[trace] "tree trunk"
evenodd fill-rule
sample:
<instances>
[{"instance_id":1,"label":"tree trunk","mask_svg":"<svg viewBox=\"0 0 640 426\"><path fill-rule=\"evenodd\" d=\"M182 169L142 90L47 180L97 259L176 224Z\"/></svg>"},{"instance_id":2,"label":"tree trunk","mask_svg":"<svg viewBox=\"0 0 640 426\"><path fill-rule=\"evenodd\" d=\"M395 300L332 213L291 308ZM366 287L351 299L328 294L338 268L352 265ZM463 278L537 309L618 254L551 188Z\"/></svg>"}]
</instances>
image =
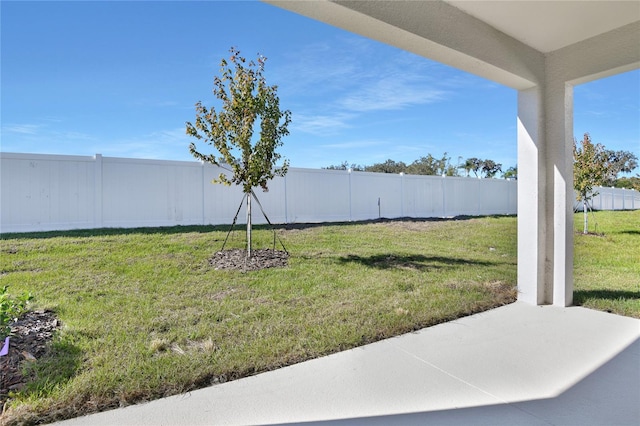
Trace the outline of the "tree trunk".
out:
<instances>
[{"instance_id":1,"label":"tree trunk","mask_svg":"<svg viewBox=\"0 0 640 426\"><path fill-rule=\"evenodd\" d=\"M587 234L588 232L588 220L587 203L586 198L583 198L583 213L584 217L583 234Z\"/></svg>"},{"instance_id":2,"label":"tree trunk","mask_svg":"<svg viewBox=\"0 0 640 426\"><path fill-rule=\"evenodd\" d=\"M251 193L248 193L247 196L247 258L251 257L251 245L252 247L251 230L252 226L251 219Z\"/></svg>"}]
</instances>

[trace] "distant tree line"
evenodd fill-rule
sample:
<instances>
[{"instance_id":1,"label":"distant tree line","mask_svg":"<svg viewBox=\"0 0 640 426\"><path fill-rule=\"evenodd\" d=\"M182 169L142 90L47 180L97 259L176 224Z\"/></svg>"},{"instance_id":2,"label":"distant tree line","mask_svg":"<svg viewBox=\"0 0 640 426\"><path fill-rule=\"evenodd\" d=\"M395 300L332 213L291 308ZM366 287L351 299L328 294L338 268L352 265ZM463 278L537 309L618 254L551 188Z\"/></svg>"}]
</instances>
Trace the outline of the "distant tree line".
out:
<instances>
[{"instance_id":1,"label":"distant tree line","mask_svg":"<svg viewBox=\"0 0 640 426\"><path fill-rule=\"evenodd\" d=\"M462 161L462 157L458 157L458 164L451 164L451 159L446 152L440 157L435 157L431 154L421 157L409 164L389 159L384 162L366 166L350 163L346 161L338 165L333 165L322 168L330 170L344 170L399 174L450 176L471 176L479 178L495 178L499 173L503 179L517 179L518 173L517 166L512 166L503 171L502 164L489 159L481 159L472 157ZM574 168L579 171L584 168L583 174L593 181L592 186L604 186L633 189L640 191L640 174L633 177L618 177L623 173L630 173L638 167L638 158L631 152L621 150L617 151L605 149L601 144L597 144L597 153L583 160L580 156L582 151L574 152ZM588 132L581 143L582 145L586 140L587 150L591 150L591 141ZM584 179L578 175L574 175L574 180L576 184ZM589 168L593 163L598 164L597 173ZM575 148L578 142L573 142ZM576 185L576 190L581 191Z\"/></svg>"},{"instance_id":2,"label":"distant tree line","mask_svg":"<svg viewBox=\"0 0 640 426\"><path fill-rule=\"evenodd\" d=\"M501 163L497 163L489 159L469 158L462 162L460 156L458 165L451 164L451 158L446 152L440 157L435 157L431 154L421 157L409 164L401 161L396 162L390 158L384 162L366 166L355 164L351 164L346 161L339 165L333 165L322 168L330 170L347 170L397 174L401 173L415 175L458 176L474 176L478 178L494 178L498 173L502 173L502 177L506 179L517 179L517 167L511 167L503 172Z\"/></svg>"}]
</instances>

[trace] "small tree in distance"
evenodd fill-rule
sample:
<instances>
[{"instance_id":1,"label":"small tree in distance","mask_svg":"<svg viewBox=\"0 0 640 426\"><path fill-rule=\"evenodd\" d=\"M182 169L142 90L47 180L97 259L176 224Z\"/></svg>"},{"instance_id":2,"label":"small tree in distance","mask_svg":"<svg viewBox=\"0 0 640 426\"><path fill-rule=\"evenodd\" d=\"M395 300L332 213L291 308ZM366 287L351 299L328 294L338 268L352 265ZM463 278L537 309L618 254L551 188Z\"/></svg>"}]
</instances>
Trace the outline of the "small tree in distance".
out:
<instances>
[{"instance_id":1,"label":"small tree in distance","mask_svg":"<svg viewBox=\"0 0 640 426\"><path fill-rule=\"evenodd\" d=\"M331 170L338 170L345 171L349 170L354 171L364 171L366 167L352 163L351 164L347 161L343 161L340 165L331 165L326 167L322 167L322 169Z\"/></svg>"},{"instance_id":2,"label":"small tree in distance","mask_svg":"<svg viewBox=\"0 0 640 426\"><path fill-rule=\"evenodd\" d=\"M487 159L482 162L482 170L484 173L486 178L493 178L497 173L502 171L502 164L500 163L496 163L492 160Z\"/></svg>"},{"instance_id":3,"label":"small tree in distance","mask_svg":"<svg viewBox=\"0 0 640 426\"><path fill-rule=\"evenodd\" d=\"M457 174L456 167L450 164L450 159L445 151L441 158L437 158L429 154L420 158L409 165L406 170L406 174L427 175L433 175L440 176L444 175L449 176L453 176Z\"/></svg>"},{"instance_id":4,"label":"small tree in distance","mask_svg":"<svg viewBox=\"0 0 640 426\"><path fill-rule=\"evenodd\" d=\"M517 166L511 166L513 167L509 167L503 174L503 178L506 179L510 179L517 180Z\"/></svg>"},{"instance_id":5,"label":"small tree in distance","mask_svg":"<svg viewBox=\"0 0 640 426\"><path fill-rule=\"evenodd\" d=\"M497 173L502 171L502 164L489 159L484 160L474 157L465 160L465 162L459 166L460 169L464 169L468 178L472 170L474 174L477 178L494 178Z\"/></svg>"},{"instance_id":6,"label":"small tree in distance","mask_svg":"<svg viewBox=\"0 0 640 426\"><path fill-rule=\"evenodd\" d=\"M588 201L598 193L593 191L595 186L601 186L609 173L609 167L608 156L602 144L593 144L589 134L585 133L583 139L578 147L578 142L574 139L573 149L574 165L574 188L576 192L577 200L582 202L583 207L584 219L583 233L588 234Z\"/></svg>"},{"instance_id":7,"label":"small tree in distance","mask_svg":"<svg viewBox=\"0 0 640 426\"><path fill-rule=\"evenodd\" d=\"M389 159L382 163L377 163L371 166L366 166L365 171L369 172L380 173L384 173L397 174L406 172L407 166L404 162L401 161L397 162L393 160Z\"/></svg>"},{"instance_id":8,"label":"small tree in distance","mask_svg":"<svg viewBox=\"0 0 640 426\"><path fill-rule=\"evenodd\" d=\"M636 155L628 151L618 150L620 151L607 150L606 155L608 160L609 166L608 172L603 186L615 186L620 173L629 173L638 167L638 159Z\"/></svg>"},{"instance_id":9,"label":"small tree in distance","mask_svg":"<svg viewBox=\"0 0 640 426\"><path fill-rule=\"evenodd\" d=\"M473 171L476 177L479 177L478 172L481 171L484 161L478 158L472 157L473 158L468 158L465 162L463 167L467 172L467 176L469 176L469 171Z\"/></svg>"},{"instance_id":10,"label":"small tree in distance","mask_svg":"<svg viewBox=\"0 0 640 426\"><path fill-rule=\"evenodd\" d=\"M247 257L251 257L251 199L254 187L260 186L264 192L268 190L267 182L276 176L284 176L288 170L288 160L278 167L277 163L282 157L276 152L276 148L282 145L282 137L289 134L287 128L291 120L291 111L281 111L277 94L277 86L268 86L263 74L266 58L258 55L257 62L251 61L247 63L236 48L230 48L230 63L222 58L221 65L221 77L215 76L213 93L223 104L218 111L213 107L207 109L200 101L196 103L196 123L186 122L186 133L213 146L221 156L199 152L194 142L190 144L189 150L196 159L225 168L230 166L231 178L222 172L213 182L228 185L234 184L241 185L247 200ZM259 136L254 138L254 132L259 129Z\"/></svg>"}]
</instances>

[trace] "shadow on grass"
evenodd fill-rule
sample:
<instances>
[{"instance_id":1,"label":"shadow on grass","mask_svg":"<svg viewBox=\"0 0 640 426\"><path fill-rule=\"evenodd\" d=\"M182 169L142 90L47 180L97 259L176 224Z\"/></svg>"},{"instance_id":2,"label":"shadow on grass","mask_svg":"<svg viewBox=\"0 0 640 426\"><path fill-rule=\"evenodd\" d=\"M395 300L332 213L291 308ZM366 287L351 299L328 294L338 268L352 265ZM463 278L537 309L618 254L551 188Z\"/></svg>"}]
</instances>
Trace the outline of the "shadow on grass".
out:
<instances>
[{"instance_id":1,"label":"shadow on grass","mask_svg":"<svg viewBox=\"0 0 640 426\"><path fill-rule=\"evenodd\" d=\"M188 226L156 227L124 228L107 228L55 231L30 232L24 233L5 233L0 236L0 240L23 239L44 239L58 237L73 237L78 238L104 236L131 235L140 234L150 235L157 234L164 234L168 235L186 233L205 233L217 231L228 231L229 225L204 226L206 225L190 225Z\"/></svg>"},{"instance_id":2,"label":"shadow on grass","mask_svg":"<svg viewBox=\"0 0 640 426\"><path fill-rule=\"evenodd\" d=\"M150 235L157 234L203 233L214 232L228 232L232 225L183 225L164 227L113 228L83 229L59 231L50 231L15 233L0 233L0 240L25 239L42 239L58 237L87 237L144 234ZM486 215L484 216L459 216L447 218L413 218L407 217L390 219L384 218L360 221L342 222L296 223L269 225L265 224L253 225L253 229L258 230L264 229L269 230L288 230L335 226L336 227L375 223L388 223L408 221L417 223L430 222L458 221L485 218L515 217L515 215ZM234 229L239 230L246 224L238 223Z\"/></svg>"},{"instance_id":3,"label":"shadow on grass","mask_svg":"<svg viewBox=\"0 0 640 426\"><path fill-rule=\"evenodd\" d=\"M636 235L640 235L640 230L624 230L619 232L619 233L624 234Z\"/></svg>"},{"instance_id":4,"label":"shadow on grass","mask_svg":"<svg viewBox=\"0 0 640 426\"><path fill-rule=\"evenodd\" d=\"M84 355L81 349L71 343L57 339L52 342L48 354L34 362L26 364L25 372L30 378L23 391L26 395L34 395L40 398L46 397L58 387L75 377L81 368Z\"/></svg>"},{"instance_id":5,"label":"shadow on grass","mask_svg":"<svg viewBox=\"0 0 640 426\"><path fill-rule=\"evenodd\" d=\"M634 300L633 299L640 300L640 291L616 290L611 290L604 289L600 290L574 290L574 303L580 305L588 300L593 299L617 300L626 299Z\"/></svg>"},{"instance_id":6,"label":"shadow on grass","mask_svg":"<svg viewBox=\"0 0 640 426\"><path fill-rule=\"evenodd\" d=\"M412 255L399 255L391 253L368 256L349 255L338 258L340 263L359 263L365 266L381 269L402 268L421 270L449 268L464 266L475 265L488 266L497 264L495 262L481 261L456 258L434 256Z\"/></svg>"}]
</instances>

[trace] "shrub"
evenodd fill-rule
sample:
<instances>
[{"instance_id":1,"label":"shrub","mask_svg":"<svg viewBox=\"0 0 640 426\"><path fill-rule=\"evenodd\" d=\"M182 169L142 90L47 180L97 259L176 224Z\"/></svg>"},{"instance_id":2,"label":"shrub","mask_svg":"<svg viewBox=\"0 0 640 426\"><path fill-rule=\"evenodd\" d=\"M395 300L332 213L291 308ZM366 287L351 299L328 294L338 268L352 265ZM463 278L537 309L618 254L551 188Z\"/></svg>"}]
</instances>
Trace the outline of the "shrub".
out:
<instances>
[{"instance_id":1,"label":"shrub","mask_svg":"<svg viewBox=\"0 0 640 426\"><path fill-rule=\"evenodd\" d=\"M16 321L19 316L25 311L29 303L33 298L32 293L25 292L16 298L12 298L8 293L8 286L3 286L0 292L0 337L3 339L9 335L11 331L11 323Z\"/></svg>"}]
</instances>

